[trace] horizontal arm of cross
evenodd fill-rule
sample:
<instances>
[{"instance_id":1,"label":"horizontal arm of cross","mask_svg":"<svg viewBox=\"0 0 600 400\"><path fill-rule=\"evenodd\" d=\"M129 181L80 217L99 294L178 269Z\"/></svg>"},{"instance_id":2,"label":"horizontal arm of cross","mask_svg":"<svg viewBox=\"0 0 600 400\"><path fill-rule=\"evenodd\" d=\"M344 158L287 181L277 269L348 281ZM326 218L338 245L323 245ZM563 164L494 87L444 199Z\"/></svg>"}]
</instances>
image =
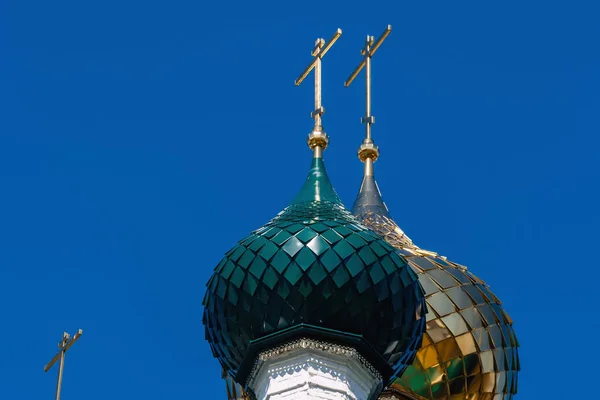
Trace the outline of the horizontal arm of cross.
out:
<instances>
[{"instance_id":1,"label":"horizontal arm of cross","mask_svg":"<svg viewBox=\"0 0 600 400\"><path fill-rule=\"evenodd\" d=\"M300 75L295 81L295 85L298 87L315 66L318 60L324 56L342 34L342 30L338 28L336 32L330 40L321 47L320 51L316 54L311 62ZM316 51L316 48L313 52L313 55Z\"/></svg>"},{"instance_id":2,"label":"horizontal arm of cross","mask_svg":"<svg viewBox=\"0 0 600 400\"><path fill-rule=\"evenodd\" d=\"M383 42L391 32L391 25L388 25L384 32L380 36L371 46L372 40L369 40L369 45L362 49L361 54L365 56L359 65L358 65L349 77L344 83L344 87L348 87L365 66L368 58L372 57Z\"/></svg>"},{"instance_id":3,"label":"horizontal arm of cross","mask_svg":"<svg viewBox=\"0 0 600 400\"><path fill-rule=\"evenodd\" d=\"M54 363L60 359L61 353L66 352L79 338L82 334L82 330L80 328L79 331L73 336L72 340L68 341L59 351L53 358L44 368L44 372L48 372L50 369L54 364Z\"/></svg>"},{"instance_id":4,"label":"horizontal arm of cross","mask_svg":"<svg viewBox=\"0 0 600 400\"><path fill-rule=\"evenodd\" d=\"M381 45L383 42L391 32L391 25L388 25L387 27L377 40L371 47L370 52L370 56L372 57L377 50Z\"/></svg>"},{"instance_id":5,"label":"horizontal arm of cross","mask_svg":"<svg viewBox=\"0 0 600 400\"><path fill-rule=\"evenodd\" d=\"M344 87L348 87L364 67L366 63L366 60L367 56L365 56L361 62L355 69L350 76L344 83Z\"/></svg>"}]
</instances>

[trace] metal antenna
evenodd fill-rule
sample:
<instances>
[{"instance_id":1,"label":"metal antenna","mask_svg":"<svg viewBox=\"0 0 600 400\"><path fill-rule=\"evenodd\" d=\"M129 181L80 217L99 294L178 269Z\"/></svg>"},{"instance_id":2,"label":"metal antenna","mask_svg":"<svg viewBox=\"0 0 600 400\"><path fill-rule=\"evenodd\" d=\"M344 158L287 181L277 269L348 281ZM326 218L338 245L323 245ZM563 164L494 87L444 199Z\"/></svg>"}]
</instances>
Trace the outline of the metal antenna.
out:
<instances>
[{"instance_id":1,"label":"metal antenna","mask_svg":"<svg viewBox=\"0 0 600 400\"><path fill-rule=\"evenodd\" d=\"M365 124L365 138L359 149L358 154L360 160L365 163L365 175L372 175L372 163L379 157L379 150L375 145L371 137L371 125L375 122L375 118L371 114L371 58L387 37L391 32L391 26L390 24L375 42L374 36L367 36L365 45L361 52L364 57L360 64L357 66L350 76L344 83L347 88L366 65L366 116L361 118L361 122Z\"/></svg>"},{"instance_id":2,"label":"metal antenna","mask_svg":"<svg viewBox=\"0 0 600 400\"><path fill-rule=\"evenodd\" d=\"M61 342L59 342L58 346L60 350L50 361L44 368L44 372L48 372L53 365L60 359L56 391L55 400L60 400L60 395L62 383L62 379L64 367L64 361L66 352L79 338L82 334L82 330L80 328L79 331L74 335L72 339L68 333L64 332Z\"/></svg>"},{"instance_id":3,"label":"metal antenna","mask_svg":"<svg viewBox=\"0 0 600 400\"><path fill-rule=\"evenodd\" d=\"M322 104L321 67L321 62L322 58L338 39L342 35L342 30L338 28L336 32L330 40L326 42L321 38L317 39L315 46L311 53L313 59L310 63L295 81L295 85L299 86L314 68L315 84L314 90L315 100L314 111L310 114L314 121L314 126L312 131L309 135L308 142L309 147L315 152L315 157L321 157L322 152L327 146L328 142L328 138L322 127L322 116L325 110Z\"/></svg>"}]
</instances>

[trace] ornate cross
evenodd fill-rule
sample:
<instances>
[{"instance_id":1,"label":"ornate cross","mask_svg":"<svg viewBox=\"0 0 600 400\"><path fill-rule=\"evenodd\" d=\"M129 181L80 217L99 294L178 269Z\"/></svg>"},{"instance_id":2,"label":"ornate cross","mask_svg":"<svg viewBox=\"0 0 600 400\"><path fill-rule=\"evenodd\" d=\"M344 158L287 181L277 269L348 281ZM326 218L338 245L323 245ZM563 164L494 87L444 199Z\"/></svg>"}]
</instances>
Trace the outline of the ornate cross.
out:
<instances>
[{"instance_id":1,"label":"ornate cross","mask_svg":"<svg viewBox=\"0 0 600 400\"><path fill-rule=\"evenodd\" d=\"M361 51L361 53L364 57L360 64L355 69L350 76L344 83L347 88L366 65L366 116L360 119L362 123L366 124L366 134L365 143L372 143L371 134L371 124L375 123L375 118L371 114L371 59L377 50L390 33L391 31L391 25L388 25L386 29L376 41L375 41L373 36L367 36L365 46Z\"/></svg>"},{"instance_id":2,"label":"ornate cross","mask_svg":"<svg viewBox=\"0 0 600 400\"><path fill-rule=\"evenodd\" d=\"M321 117L325 111L322 105L321 82L321 59L333 45L342 34L342 30L338 28L336 32L330 40L326 42L321 38L317 39L315 46L311 53L314 57L310 64L305 69L295 81L295 85L299 86L312 70L314 67L315 85L314 89L315 101L314 99L315 108L311 115L311 116L315 121L313 133L322 131L322 119Z\"/></svg>"}]
</instances>

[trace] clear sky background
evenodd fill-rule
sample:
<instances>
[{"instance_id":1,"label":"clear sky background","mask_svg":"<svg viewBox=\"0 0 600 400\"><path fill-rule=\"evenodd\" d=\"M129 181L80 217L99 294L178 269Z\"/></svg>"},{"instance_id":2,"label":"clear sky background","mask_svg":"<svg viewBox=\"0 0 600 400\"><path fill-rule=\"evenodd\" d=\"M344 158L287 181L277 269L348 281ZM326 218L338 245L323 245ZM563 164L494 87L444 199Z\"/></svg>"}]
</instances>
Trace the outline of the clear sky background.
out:
<instances>
[{"instance_id":1,"label":"clear sky background","mask_svg":"<svg viewBox=\"0 0 600 400\"><path fill-rule=\"evenodd\" d=\"M364 132L359 121L364 112L364 75L349 89L342 83L359 61L365 34L379 35L388 23L394 30L373 59L373 133L382 155L375 165L377 179L394 218L417 244L465 265L490 284L513 318L520 343L519 399L593 398L600 327L598 241L600 180L600 23L594 2L406 2L334 2L52 1L1 0L0 4L0 220L1 399L52 399L57 370L44 374L42 368L55 353L62 332L84 329L84 335L67 355L62 399L226 399L218 363L212 358L201 321L204 285L223 253L286 206L304 181L311 158L305 140L312 126L312 77L297 89L292 83L308 62L315 38L329 38L339 26L345 33L324 59L324 126L332 139L325 155L331 180L348 208L358 190L363 169L355 154Z\"/></svg>"}]
</instances>

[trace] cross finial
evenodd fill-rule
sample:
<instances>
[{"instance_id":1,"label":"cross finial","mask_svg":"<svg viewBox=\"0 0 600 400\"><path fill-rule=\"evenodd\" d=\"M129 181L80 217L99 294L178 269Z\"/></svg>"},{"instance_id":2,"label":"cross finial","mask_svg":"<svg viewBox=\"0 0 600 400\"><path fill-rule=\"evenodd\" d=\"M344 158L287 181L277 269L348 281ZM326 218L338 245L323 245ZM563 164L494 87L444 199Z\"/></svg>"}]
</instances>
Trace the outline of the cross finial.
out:
<instances>
[{"instance_id":1,"label":"cross finial","mask_svg":"<svg viewBox=\"0 0 600 400\"><path fill-rule=\"evenodd\" d=\"M371 113L371 58L387 37L391 31L391 25L388 25L386 29L376 41L373 36L367 36L364 48L360 51L364 57L360 64L357 66L350 76L344 83L347 88L366 65L366 116L361 118L361 122L365 124L365 137L359 149L358 153L359 159L365 163L365 175L373 175L372 165L379 156L379 152L378 148L374 143L371 137L371 125L375 122L375 118Z\"/></svg>"},{"instance_id":2,"label":"cross finial","mask_svg":"<svg viewBox=\"0 0 600 400\"><path fill-rule=\"evenodd\" d=\"M56 400L60 400L60 396L62 384L62 380L64 365L64 361L66 352L79 338L82 334L82 330L80 328L77 333L72 337L66 332L64 332L61 341L58 343L59 351L52 359L44 368L44 372L48 372L55 363L60 360L55 398Z\"/></svg>"},{"instance_id":3,"label":"cross finial","mask_svg":"<svg viewBox=\"0 0 600 400\"><path fill-rule=\"evenodd\" d=\"M328 135L323 131L322 120L322 116L325 110L322 104L321 73L321 62L322 58L342 34L342 30L338 28L336 32L330 40L326 42L321 38L317 39L315 46L311 53L314 59L310 63L295 81L295 85L299 86L312 70L315 70L314 74L315 78L314 93L315 98L314 103L314 109L310 116L314 119L314 127L308 138L308 145L315 153L315 157L320 157L323 150L327 147L328 141Z\"/></svg>"}]
</instances>

